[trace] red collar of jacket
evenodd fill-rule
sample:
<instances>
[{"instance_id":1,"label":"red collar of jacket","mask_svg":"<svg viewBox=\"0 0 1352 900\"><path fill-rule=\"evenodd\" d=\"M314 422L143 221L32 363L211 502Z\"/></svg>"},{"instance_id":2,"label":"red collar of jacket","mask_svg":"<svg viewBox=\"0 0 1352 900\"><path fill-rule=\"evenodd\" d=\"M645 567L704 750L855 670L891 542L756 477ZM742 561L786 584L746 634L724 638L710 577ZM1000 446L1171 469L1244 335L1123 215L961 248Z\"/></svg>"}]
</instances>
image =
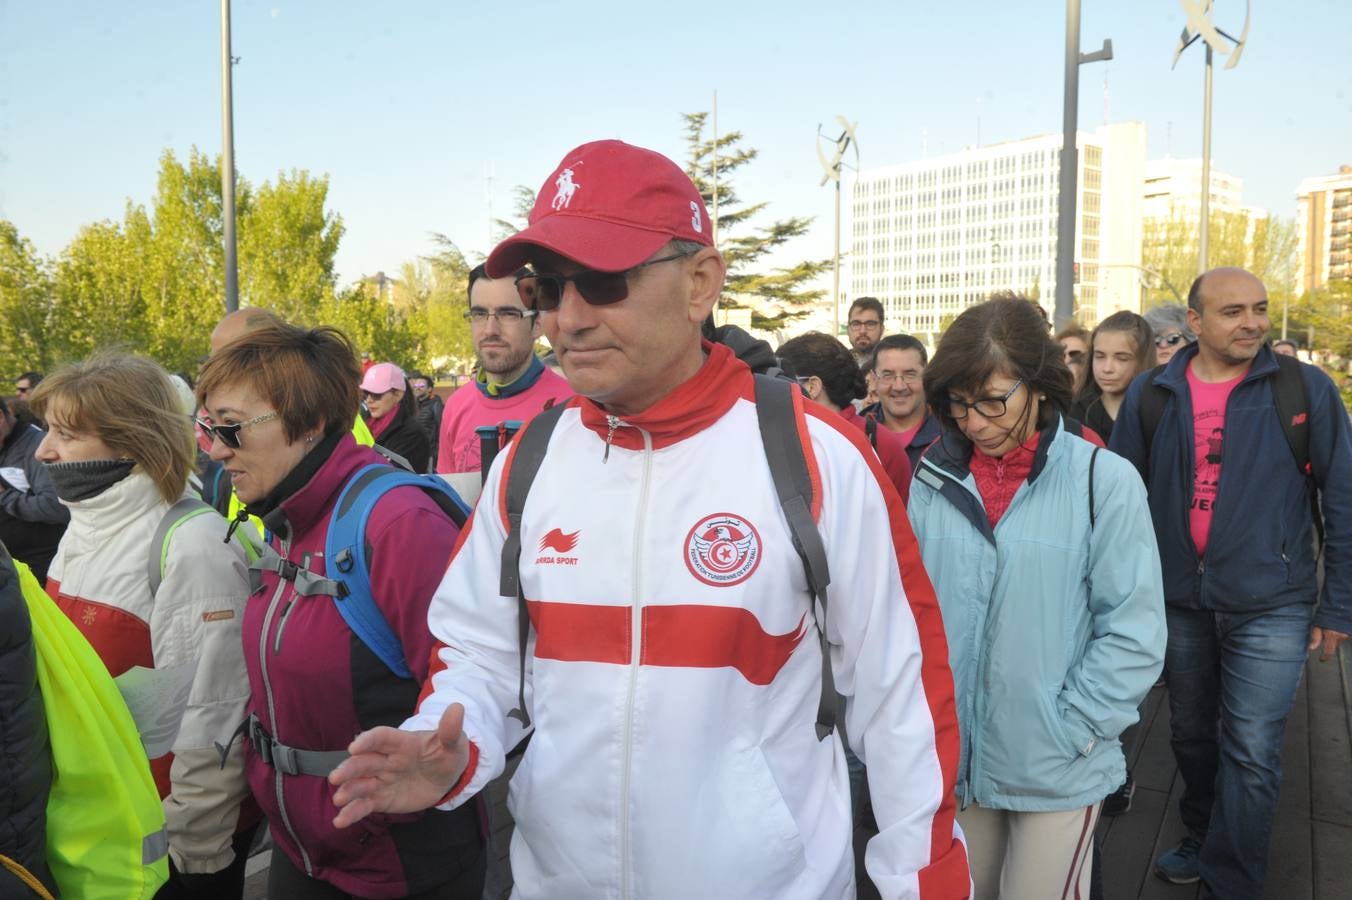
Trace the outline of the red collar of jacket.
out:
<instances>
[{"instance_id":1,"label":"red collar of jacket","mask_svg":"<svg viewBox=\"0 0 1352 900\"><path fill-rule=\"evenodd\" d=\"M754 385L749 367L737 358L727 346L703 341L701 346L707 357L697 373L655 404L637 415L623 417L614 432L610 444L629 450L642 450L644 445L639 429L650 433L654 450L672 445L710 426L725 414L741 398L751 399L754 395ZM584 425L605 440L610 433L607 410L590 400L580 397L576 400Z\"/></svg>"}]
</instances>

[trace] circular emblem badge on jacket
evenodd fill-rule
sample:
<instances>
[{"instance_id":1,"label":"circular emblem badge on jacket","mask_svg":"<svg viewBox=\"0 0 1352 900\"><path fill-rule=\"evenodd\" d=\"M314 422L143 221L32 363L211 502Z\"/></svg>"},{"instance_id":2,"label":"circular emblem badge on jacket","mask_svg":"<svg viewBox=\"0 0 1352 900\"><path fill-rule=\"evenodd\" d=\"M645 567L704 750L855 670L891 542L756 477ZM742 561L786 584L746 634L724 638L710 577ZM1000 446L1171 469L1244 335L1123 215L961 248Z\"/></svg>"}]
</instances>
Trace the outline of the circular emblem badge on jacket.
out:
<instances>
[{"instance_id":1,"label":"circular emblem badge on jacket","mask_svg":"<svg viewBox=\"0 0 1352 900\"><path fill-rule=\"evenodd\" d=\"M716 513L700 520L690 529L685 542L685 561L691 573L699 580L712 586L732 586L745 581L757 569L761 556L761 539L755 527L746 519L730 513Z\"/></svg>"}]
</instances>

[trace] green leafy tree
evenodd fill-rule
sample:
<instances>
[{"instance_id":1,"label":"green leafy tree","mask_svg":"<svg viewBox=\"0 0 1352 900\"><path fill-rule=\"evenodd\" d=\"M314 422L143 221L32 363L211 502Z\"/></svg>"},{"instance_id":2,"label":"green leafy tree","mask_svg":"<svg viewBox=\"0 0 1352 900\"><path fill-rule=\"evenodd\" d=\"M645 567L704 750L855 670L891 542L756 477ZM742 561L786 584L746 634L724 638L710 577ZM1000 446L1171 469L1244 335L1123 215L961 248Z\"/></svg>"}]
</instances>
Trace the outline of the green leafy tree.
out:
<instances>
[{"instance_id":1,"label":"green leafy tree","mask_svg":"<svg viewBox=\"0 0 1352 900\"><path fill-rule=\"evenodd\" d=\"M706 139L705 130L708 112L683 114L688 150L686 170L712 212L714 188L714 165L717 160L718 222L718 244L728 265L727 285L719 306L726 308L751 307L753 328L776 331L809 312L809 307L823 298L826 292L807 286L830 267L830 260L807 260L785 268L763 269L766 255L805 234L812 221L811 217L795 217L752 226L754 221L767 209L768 202L744 203L732 181L734 174L755 159L759 151L741 145L743 134L737 130Z\"/></svg>"},{"instance_id":2,"label":"green leafy tree","mask_svg":"<svg viewBox=\"0 0 1352 900\"><path fill-rule=\"evenodd\" d=\"M1293 296L1295 277L1294 267L1298 228L1293 220L1272 217L1252 219L1244 212L1215 212L1210 215L1208 254L1210 267L1240 266L1252 272L1264 282L1274 303L1282 303ZM1158 273L1147 288L1146 308L1176 301L1170 285L1183 297L1197 274L1198 240L1198 221L1179 215L1166 219L1150 219L1145 222L1142 266Z\"/></svg>"},{"instance_id":3,"label":"green leafy tree","mask_svg":"<svg viewBox=\"0 0 1352 900\"><path fill-rule=\"evenodd\" d=\"M246 215L241 216L239 234L240 304L266 306L288 320L311 321L335 293L334 259L344 231L342 217L326 208L329 182L327 176L315 177L302 170L292 170L291 174L279 173L275 183L265 183L253 193Z\"/></svg>"},{"instance_id":4,"label":"green leafy tree","mask_svg":"<svg viewBox=\"0 0 1352 900\"><path fill-rule=\"evenodd\" d=\"M23 237L11 222L0 220L0 357L6 360L11 376L32 369L47 372L53 363L50 335L54 310L53 286L47 263L41 258L29 240Z\"/></svg>"},{"instance_id":5,"label":"green leafy tree","mask_svg":"<svg viewBox=\"0 0 1352 900\"><path fill-rule=\"evenodd\" d=\"M146 350L151 329L143 289L145 276L146 228L143 212L130 208L126 228L108 220L84 226L62 253L56 265L51 354L55 363L82 358L100 348L114 346L129 350Z\"/></svg>"},{"instance_id":6,"label":"green leafy tree","mask_svg":"<svg viewBox=\"0 0 1352 900\"><path fill-rule=\"evenodd\" d=\"M494 223L496 227L495 238L499 242L517 233L525 228L530 213L536 201L536 191L524 185L516 185L513 189L513 219L494 218Z\"/></svg>"}]
</instances>

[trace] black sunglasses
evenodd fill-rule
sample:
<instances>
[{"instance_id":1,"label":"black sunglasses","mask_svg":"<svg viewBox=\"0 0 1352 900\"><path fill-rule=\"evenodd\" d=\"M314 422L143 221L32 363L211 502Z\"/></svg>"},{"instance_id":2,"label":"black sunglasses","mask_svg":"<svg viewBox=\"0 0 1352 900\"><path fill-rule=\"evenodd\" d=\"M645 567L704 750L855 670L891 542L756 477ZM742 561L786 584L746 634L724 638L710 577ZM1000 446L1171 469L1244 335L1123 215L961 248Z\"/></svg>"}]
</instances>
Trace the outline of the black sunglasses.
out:
<instances>
[{"instance_id":1,"label":"black sunglasses","mask_svg":"<svg viewBox=\"0 0 1352 900\"><path fill-rule=\"evenodd\" d=\"M195 423L204 433L213 438L219 438L226 447L237 450L241 448L240 431L246 427L270 421L277 418L277 412L271 412L240 423L225 425L217 425L201 418L194 418Z\"/></svg>"},{"instance_id":2,"label":"black sunglasses","mask_svg":"<svg viewBox=\"0 0 1352 900\"><path fill-rule=\"evenodd\" d=\"M694 254L692 250L648 261L621 272L601 272L593 270L585 270L568 276L551 273L532 273L519 276L514 280L521 302L529 309L542 312L556 310L560 304L566 283L571 281L587 304L596 306L613 304L628 297L628 277L635 272L656 264L681 259Z\"/></svg>"},{"instance_id":3,"label":"black sunglasses","mask_svg":"<svg viewBox=\"0 0 1352 900\"><path fill-rule=\"evenodd\" d=\"M1176 333L1166 336L1160 336L1156 337L1154 342L1157 347L1174 346L1185 340L1185 336L1181 333Z\"/></svg>"}]
</instances>

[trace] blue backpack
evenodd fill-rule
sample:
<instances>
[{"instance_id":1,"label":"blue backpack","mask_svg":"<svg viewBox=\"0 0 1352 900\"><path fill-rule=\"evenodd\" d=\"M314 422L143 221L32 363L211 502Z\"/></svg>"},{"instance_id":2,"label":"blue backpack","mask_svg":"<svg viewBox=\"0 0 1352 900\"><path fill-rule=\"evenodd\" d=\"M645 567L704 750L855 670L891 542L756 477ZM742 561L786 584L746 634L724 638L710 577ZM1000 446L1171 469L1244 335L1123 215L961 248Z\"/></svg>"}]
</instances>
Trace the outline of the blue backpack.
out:
<instances>
[{"instance_id":1,"label":"blue backpack","mask_svg":"<svg viewBox=\"0 0 1352 900\"><path fill-rule=\"evenodd\" d=\"M329 520L324 551L325 575L321 576L283 558L270 548L250 568L255 571L270 571L291 582L300 595L332 595L337 609L349 627L394 675L407 679L412 678L400 641L372 596L369 565L370 548L365 538L369 519L376 504L389 490L404 486L416 487L426 492L459 528L464 527L470 512L469 507L443 479L434 475L421 475L380 463L373 463L359 470L342 490Z\"/></svg>"},{"instance_id":2,"label":"blue backpack","mask_svg":"<svg viewBox=\"0 0 1352 900\"><path fill-rule=\"evenodd\" d=\"M421 488L443 509L458 528L463 527L470 513L469 507L445 481L436 476L419 475L381 464L371 464L358 471L341 492L329 521L325 545L326 566L329 577L338 583L338 592L334 595L336 607L350 628L396 676L412 679L400 642L372 596L369 566L369 546L365 540L368 521L377 501L395 487L410 486Z\"/></svg>"}]
</instances>

